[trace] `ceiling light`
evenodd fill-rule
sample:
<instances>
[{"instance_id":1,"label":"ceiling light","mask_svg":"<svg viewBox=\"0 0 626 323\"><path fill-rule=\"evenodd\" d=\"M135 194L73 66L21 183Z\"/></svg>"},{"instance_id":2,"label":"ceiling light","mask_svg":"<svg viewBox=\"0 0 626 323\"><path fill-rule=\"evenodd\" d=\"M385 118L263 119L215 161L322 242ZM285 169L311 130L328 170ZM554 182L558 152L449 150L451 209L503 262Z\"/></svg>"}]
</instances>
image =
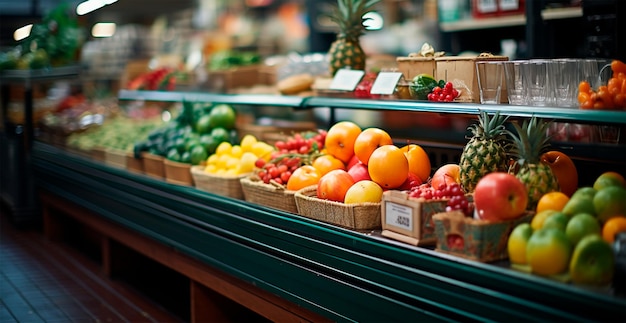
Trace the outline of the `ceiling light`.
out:
<instances>
[{"instance_id":1,"label":"ceiling light","mask_svg":"<svg viewBox=\"0 0 626 323\"><path fill-rule=\"evenodd\" d=\"M112 4L118 1L119 0L89 0L82 2L76 7L76 11L77 15L84 15L108 5Z\"/></svg>"},{"instance_id":2,"label":"ceiling light","mask_svg":"<svg viewBox=\"0 0 626 323\"><path fill-rule=\"evenodd\" d=\"M26 38L30 35L31 30L33 26L33 24L30 24L17 29L16 29L13 36L15 41L19 41Z\"/></svg>"},{"instance_id":3,"label":"ceiling light","mask_svg":"<svg viewBox=\"0 0 626 323\"><path fill-rule=\"evenodd\" d=\"M110 37L114 35L115 33L116 28L116 24L114 23L96 23L92 28L91 33L93 37Z\"/></svg>"}]
</instances>

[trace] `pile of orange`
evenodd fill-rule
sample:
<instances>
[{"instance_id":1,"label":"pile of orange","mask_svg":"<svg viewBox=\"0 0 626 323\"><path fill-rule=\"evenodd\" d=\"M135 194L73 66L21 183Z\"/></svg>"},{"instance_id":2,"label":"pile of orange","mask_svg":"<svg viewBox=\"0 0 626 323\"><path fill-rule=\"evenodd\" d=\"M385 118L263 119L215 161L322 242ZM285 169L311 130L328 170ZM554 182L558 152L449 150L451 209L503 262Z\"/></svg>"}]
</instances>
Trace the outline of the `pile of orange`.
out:
<instances>
[{"instance_id":1,"label":"pile of orange","mask_svg":"<svg viewBox=\"0 0 626 323\"><path fill-rule=\"evenodd\" d=\"M578 96L577 98L581 109L605 109L609 110L626 109L626 64L618 60L613 60L611 64L612 76L606 84L598 87L596 92L587 81L580 82L578 90L579 90Z\"/></svg>"}]
</instances>

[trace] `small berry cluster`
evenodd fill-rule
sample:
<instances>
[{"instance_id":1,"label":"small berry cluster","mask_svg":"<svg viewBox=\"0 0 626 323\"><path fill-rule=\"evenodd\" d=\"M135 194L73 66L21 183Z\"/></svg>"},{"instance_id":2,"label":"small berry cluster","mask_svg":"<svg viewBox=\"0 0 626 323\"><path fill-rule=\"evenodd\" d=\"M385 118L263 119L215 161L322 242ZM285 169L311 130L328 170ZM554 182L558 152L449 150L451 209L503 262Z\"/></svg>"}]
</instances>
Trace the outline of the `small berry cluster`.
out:
<instances>
[{"instance_id":1,"label":"small berry cluster","mask_svg":"<svg viewBox=\"0 0 626 323\"><path fill-rule=\"evenodd\" d=\"M277 141L274 145L277 149L275 156L293 153L298 154L305 154L317 151L321 151L323 149L327 131L321 129L316 132L297 133L282 141Z\"/></svg>"},{"instance_id":2,"label":"small berry cluster","mask_svg":"<svg viewBox=\"0 0 626 323\"><path fill-rule=\"evenodd\" d=\"M452 102L456 98L457 98L459 94L458 90L456 90L451 82L446 82L443 88L439 86L434 87L432 91L427 95L427 100L435 102Z\"/></svg>"},{"instance_id":3,"label":"small berry cluster","mask_svg":"<svg viewBox=\"0 0 626 323\"><path fill-rule=\"evenodd\" d=\"M446 211L460 210L468 217L472 215L472 208L459 183L452 183L448 185L442 184L439 188L435 188L428 184L422 184L411 189L408 193L410 197L423 198L427 200L432 200L447 199Z\"/></svg>"},{"instance_id":4,"label":"small berry cluster","mask_svg":"<svg viewBox=\"0 0 626 323\"><path fill-rule=\"evenodd\" d=\"M293 172L302 165L302 159L299 157L289 157L285 156L268 162L260 158L256 161L255 166L257 169L256 174L264 183L268 184L272 181L281 185L286 185Z\"/></svg>"}]
</instances>

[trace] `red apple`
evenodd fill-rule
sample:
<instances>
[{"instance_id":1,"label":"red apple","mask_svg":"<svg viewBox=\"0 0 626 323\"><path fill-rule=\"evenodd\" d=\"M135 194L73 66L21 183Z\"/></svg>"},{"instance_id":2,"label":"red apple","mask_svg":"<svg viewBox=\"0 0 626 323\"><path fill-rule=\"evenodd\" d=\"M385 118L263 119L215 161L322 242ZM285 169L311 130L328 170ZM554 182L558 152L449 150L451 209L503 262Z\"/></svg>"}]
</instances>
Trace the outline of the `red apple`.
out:
<instances>
[{"instance_id":1,"label":"red apple","mask_svg":"<svg viewBox=\"0 0 626 323\"><path fill-rule=\"evenodd\" d=\"M357 156L355 155L353 155L346 165L346 170L348 170L353 166L359 162L360 162Z\"/></svg>"},{"instance_id":2,"label":"red apple","mask_svg":"<svg viewBox=\"0 0 626 323\"><path fill-rule=\"evenodd\" d=\"M347 191L355 182L351 175L347 171L340 169L335 169L322 176L319 180L317 188L317 198L340 202L343 202Z\"/></svg>"},{"instance_id":3,"label":"red apple","mask_svg":"<svg viewBox=\"0 0 626 323\"><path fill-rule=\"evenodd\" d=\"M359 161L354 165L348 169L348 173L351 175L355 182L358 182L362 180L371 180L371 178L369 174L367 165L366 165Z\"/></svg>"},{"instance_id":4,"label":"red apple","mask_svg":"<svg viewBox=\"0 0 626 323\"><path fill-rule=\"evenodd\" d=\"M437 169L433 175L431 181L431 186L436 189L438 189L443 186L447 186L453 183L460 183L460 166L457 164L445 164Z\"/></svg>"},{"instance_id":5,"label":"red apple","mask_svg":"<svg viewBox=\"0 0 626 323\"><path fill-rule=\"evenodd\" d=\"M480 219L491 221L509 220L522 216L525 212L528 202L528 195L525 185L517 178L511 174L503 172L492 172L481 178L477 184L473 194L476 216Z\"/></svg>"},{"instance_id":6,"label":"red apple","mask_svg":"<svg viewBox=\"0 0 626 323\"><path fill-rule=\"evenodd\" d=\"M406 180L401 186L396 189L399 190L404 191L408 191L410 190L414 187L416 187L422 184L423 184L423 182L419 176L413 173L409 172Z\"/></svg>"}]
</instances>

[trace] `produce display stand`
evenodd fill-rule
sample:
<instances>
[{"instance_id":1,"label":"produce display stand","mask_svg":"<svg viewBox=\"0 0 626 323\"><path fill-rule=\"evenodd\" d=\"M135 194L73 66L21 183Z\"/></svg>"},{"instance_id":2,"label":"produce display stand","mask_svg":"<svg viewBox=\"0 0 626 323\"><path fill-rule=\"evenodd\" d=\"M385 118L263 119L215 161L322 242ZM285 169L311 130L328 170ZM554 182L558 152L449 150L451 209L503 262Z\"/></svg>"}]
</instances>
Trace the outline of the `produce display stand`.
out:
<instances>
[{"instance_id":1,"label":"produce display stand","mask_svg":"<svg viewBox=\"0 0 626 323\"><path fill-rule=\"evenodd\" d=\"M356 232L275 209L202 191L192 187L177 185L108 165L45 143L35 142L32 152L33 167L44 205L44 231L51 235L62 231L65 222L58 218L59 210L71 213L74 219L102 235L102 263L107 273L115 257L109 250L108 240L116 240L188 277L191 285L190 321L203 321L202 311L212 300L197 295L216 292L273 321L373 321L377 322L435 320L476 321L622 321L626 319L626 296L613 294L609 288L589 288L565 283L512 270L507 264L477 262L394 241L373 233ZM557 120L593 124L626 125L626 116L623 112L460 104L430 103L426 102L261 96L121 91L120 100L136 99L174 101L193 97L197 101L276 106L295 109L336 108L426 112L460 115L477 115L480 110L497 111L515 118L526 118L534 115ZM626 167L626 150L623 144L607 145L593 144L578 150L584 155L601 159L623 173ZM252 286L246 297L237 291L246 288L240 286ZM147 247L129 236L154 246Z\"/></svg>"},{"instance_id":2,"label":"produce display stand","mask_svg":"<svg viewBox=\"0 0 626 323\"><path fill-rule=\"evenodd\" d=\"M0 72L1 101L0 108L2 112L3 130L0 134L0 167L1 171L0 182L0 196L11 211L13 222L18 225L27 225L39 219L34 192L34 188L30 160L30 151L34 137L33 114L34 105L33 88L37 84L64 79L75 79L79 73L79 66L66 66L62 67L48 68L34 70L6 70ZM24 119L21 124L14 124L8 118L8 108L10 97L10 85L22 86L24 90L24 96L23 109Z\"/></svg>"}]
</instances>

